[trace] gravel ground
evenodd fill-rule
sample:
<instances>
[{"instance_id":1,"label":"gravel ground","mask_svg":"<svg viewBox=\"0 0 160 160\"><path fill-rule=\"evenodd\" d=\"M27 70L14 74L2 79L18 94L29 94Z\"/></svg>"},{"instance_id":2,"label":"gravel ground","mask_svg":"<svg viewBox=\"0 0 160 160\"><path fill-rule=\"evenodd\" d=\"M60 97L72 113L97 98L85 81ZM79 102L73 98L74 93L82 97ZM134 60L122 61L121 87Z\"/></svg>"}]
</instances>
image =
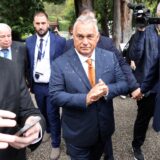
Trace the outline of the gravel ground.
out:
<instances>
[{"instance_id":1,"label":"gravel ground","mask_svg":"<svg viewBox=\"0 0 160 160\"><path fill-rule=\"evenodd\" d=\"M113 136L113 146L114 156L116 160L133 160L133 155L131 149L131 145L133 130L133 126L136 114L136 109L137 109L135 101L130 98L124 99L124 100L119 97L118 97L114 99L115 119L116 126L116 130ZM152 125L152 121L151 120L147 134L145 142L142 148L145 155L146 160L160 160L160 138L158 134L154 132L151 125ZM49 142L43 143L40 145L38 149L31 153L27 150L28 160L49 160L49 156L51 149L50 140ZM63 141L62 139L61 150L62 150L60 159L58 160L67 160L70 159L66 156L65 151L65 146Z\"/></svg>"}]
</instances>

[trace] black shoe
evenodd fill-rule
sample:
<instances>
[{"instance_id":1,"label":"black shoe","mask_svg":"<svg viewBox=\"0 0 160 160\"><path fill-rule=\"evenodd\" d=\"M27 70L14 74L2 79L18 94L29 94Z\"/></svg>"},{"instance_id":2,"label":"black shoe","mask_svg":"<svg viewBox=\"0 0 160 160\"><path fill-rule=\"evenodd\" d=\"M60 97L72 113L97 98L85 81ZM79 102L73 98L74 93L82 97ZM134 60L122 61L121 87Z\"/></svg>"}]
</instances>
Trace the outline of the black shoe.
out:
<instances>
[{"instance_id":1,"label":"black shoe","mask_svg":"<svg viewBox=\"0 0 160 160\"><path fill-rule=\"evenodd\" d=\"M144 156L141 150L141 148L137 148L133 147L132 150L133 148L134 160L145 160Z\"/></svg>"}]
</instances>

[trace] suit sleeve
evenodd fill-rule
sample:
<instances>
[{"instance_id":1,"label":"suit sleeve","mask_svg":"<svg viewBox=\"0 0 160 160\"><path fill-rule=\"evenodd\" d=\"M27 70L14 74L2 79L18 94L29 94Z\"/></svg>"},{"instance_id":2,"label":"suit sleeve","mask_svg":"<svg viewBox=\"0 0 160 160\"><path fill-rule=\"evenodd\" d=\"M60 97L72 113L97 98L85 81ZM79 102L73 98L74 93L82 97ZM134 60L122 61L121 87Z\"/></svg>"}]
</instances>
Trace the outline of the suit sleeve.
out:
<instances>
[{"instance_id":1,"label":"suit sleeve","mask_svg":"<svg viewBox=\"0 0 160 160\"><path fill-rule=\"evenodd\" d=\"M142 57L143 56L144 48L145 44L144 46L145 38L145 30L144 32L142 31L138 31L133 35L133 39L130 47L129 54L129 58L135 62L137 64L138 64Z\"/></svg>"},{"instance_id":2,"label":"suit sleeve","mask_svg":"<svg viewBox=\"0 0 160 160\"><path fill-rule=\"evenodd\" d=\"M120 67L116 57L115 56L114 54L114 76L115 78L114 83L108 84L109 89L109 93L107 97L107 99L111 99L117 96L122 94L126 94L128 91L129 87L124 75Z\"/></svg>"},{"instance_id":3,"label":"suit sleeve","mask_svg":"<svg viewBox=\"0 0 160 160\"><path fill-rule=\"evenodd\" d=\"M116 57L123 72L128 83L130 91L132 91L138 88L139 86L139 84L138 84L136 79L132 72L131 68L130 67L126 61L123 57L122 55L115 46L112 40L110 39L109 38L109 43L106 49L107 49L113 52L114 54L115 52Z\"/></svg>"},{"instance_id":4,"label":"suit sleeve","mask_svg":"<svg viewBox=\"0 0 160 160\"><path fill-rule=\"evenodd\" d=\"M141 92L144 93L145 93L152 89L152 88L155 84L157 82L159 73L158 72L160 68L159 67L160 63L159 65L159 60L157 57L156 59L152 61L154 62L152 65L149 69L149 71L147 75L143 81L141 85Z\"/></svg>"}]
</instances>

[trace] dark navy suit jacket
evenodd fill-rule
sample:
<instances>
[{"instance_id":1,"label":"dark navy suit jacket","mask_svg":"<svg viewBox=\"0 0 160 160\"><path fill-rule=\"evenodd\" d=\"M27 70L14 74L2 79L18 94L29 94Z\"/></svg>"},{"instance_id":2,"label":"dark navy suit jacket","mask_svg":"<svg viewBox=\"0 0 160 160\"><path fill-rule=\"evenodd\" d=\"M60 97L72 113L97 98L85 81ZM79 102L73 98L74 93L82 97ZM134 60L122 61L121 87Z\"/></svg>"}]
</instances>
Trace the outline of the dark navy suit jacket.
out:
<instances>
[{"instance_id":1,"label":"dark navy suit jacket","mask_svg":"<svg viewBox=\"0 0 160 160\"><path fill-rule=\"evenodd\" d=\"M132 71L130 67L123 57L122 56L121 54L115 46L111 38L106 37L101 35L99 40L97 44L97 47L100 48L110 51L114 53L115 53L116 56L118 60L120 66L124 74L125 74L125 79L126 77L129 87L130 91L133 91L139 87L139 84L138 84L136 79L132 73ZM73 41L73 39L69 39L71 40L67 40L65 50L66 51L68 50L74 46Z\"/></svg>"},{"instance_id":2,"label":"dark navy suit jacket","mask_svg":"<svg viewBox=\"0 0 160 160\"><path fill-rule=\"evenodd\" d=\"M65 38L63 38L51 32L49 32L50 36L50 62L51 64L53 60L62 54L63 54L64 48L66 44L66 42ZM37 37L35 33L34 35L26 39L26 43L27 51L28 60L29 66L28 64L29 72L29 81L31 86L31 90L33 86L33 78L34 56L36 44Z\"/></svg>"},{"instance_id":3,"label":"dark navy suit jacket","mask_svg":"<svg viewBox=\"0 0 160 160\"><path fill-rule=\"evenodd\" d=\"M114 122L113 107L112 98L116 96L128 92L128 86L120 67L116 57L113 53L102 49L97 48L95 52L95 58L96 80L97 83L100 78L109 86L109 93L106 101L104 97L87 107L86 104L86 97L91 88L89 81L81 63L74 49L72 48L54 61L52 65L52 72L49 87L51 102L54 104L63 108L62 115L62 122L63 136L67 142L79 147L85 147L93 145L98 139L99 132L105 142L106 138L111 136L114 131L115 127Z\"/></svg>"}]
</instances>

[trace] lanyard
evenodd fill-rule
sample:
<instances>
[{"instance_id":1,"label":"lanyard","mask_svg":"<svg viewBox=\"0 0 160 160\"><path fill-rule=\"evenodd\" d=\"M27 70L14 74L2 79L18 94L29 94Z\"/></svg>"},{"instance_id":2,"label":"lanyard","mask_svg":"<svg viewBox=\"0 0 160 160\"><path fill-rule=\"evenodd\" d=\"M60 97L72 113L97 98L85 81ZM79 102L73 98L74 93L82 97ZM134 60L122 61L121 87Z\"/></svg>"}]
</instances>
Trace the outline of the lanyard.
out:
<instances>
[{"instance_id":1,"label":"lanyard","mask_svg":"<svg viewBox=\"0 0 160 160\"><path fill-rule=\"evenodd\" d=\"M48 34L47 41L46 39L45 44L43 48L42 49L42 53L40 50L40 42L38 46L38 44L36 45L38 49L38 52L41 52L42 58L44 58L47 45L49 37L49 36ZM37 62L38 60L38 54L37 56ZM42 43L43 43L43 42L42 41Z\"/></svg>"}]
</instances>

